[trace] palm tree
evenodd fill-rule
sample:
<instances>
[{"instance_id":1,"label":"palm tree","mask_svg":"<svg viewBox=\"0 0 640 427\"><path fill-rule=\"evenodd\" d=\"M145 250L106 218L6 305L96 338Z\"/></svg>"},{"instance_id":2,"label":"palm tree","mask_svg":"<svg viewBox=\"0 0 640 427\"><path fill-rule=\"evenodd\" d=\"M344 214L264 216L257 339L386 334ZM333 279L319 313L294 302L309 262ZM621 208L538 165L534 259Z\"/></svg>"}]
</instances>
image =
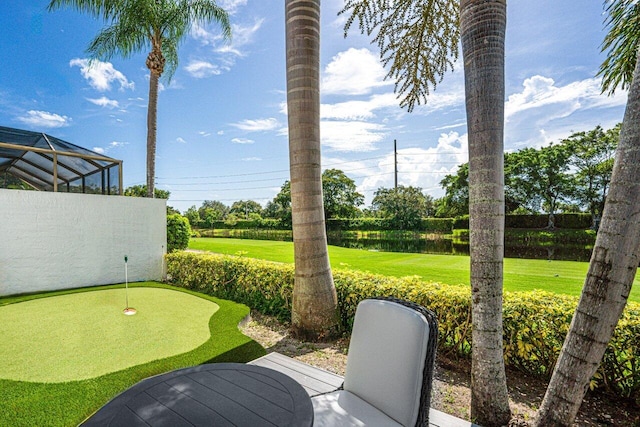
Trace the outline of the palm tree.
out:
<instances>
[{"instance_id":1,"label":"palm tree","mask_svg":"<svg viewBox=\"0 0 640 427\"><path fill-rule=\"evenodd\" d=\"M445 0L380 2L376 0L348 0L342 12L351 11L345 26L345 35L357 18L361 32L371 35L375 32L374 39L380 47L382 62L390 67L387 77L396 80L396 89L401 97L400 105L411 111L417 103L427 102L430 86L434 88L442 79L444 74L451 69L458 54L458 39L462 38L465 73L465 91L469 148L470 232L473 336L471 416L480 424L490 426L507 424L510 418L502 344L502 288L504 216L503 134L504 110L504 49L506 18L506 0Z\"/></svg>"},{"instance_id":2,"label":"palm tree","mask_svg":"<svg viewBox=\"0 0 640 427\"><path fill-rule=\"evenodd\" d=\"M470 241L472 309L472 325L471 417L481 425L496 426L507 424L511 416L508 398L503 352L502 327L503 260L504 248L504 168L503 161L504 97L505 93L504 76L504 54L506 19L506 0L460 0L460 28L463 50L469 157L469 185Z\"/></svg>"},{"instance_id":3,"label":"palm tree","mask_svg":"<svg viewBox=\"0 0 640 427\"><path fill-rule=\"evenodd\" d=\"M618 86L629 89L628 97L608 193L603 214L581 296L547 390L535 422L535 426L572 426L590 381L602 360L605 351L626 304L640 260L640 153L640 56L637 52L640 35L640 6L636 0L615 0L607 4L609 32L605 39L603 50L610 49L606 61L601 65L600 73L603 77L603 91L613 93Z\"/></svg>"},{"instance_id":4,"label":"palm tree","mask_svg":"<svg viewBox=\"0 0 640 427\"><path fill-rule=\"evenodd\" d=\"M292 313L292 327L294 334L313 340L331 337L337 330L338 321L337 298L328 257L321 176L319 73L320 0L286 0L286 61L287 95L293 239L294 243L295 273Z\"/></svg>"},{"instance_id":5,"label":"palm tree","mask_svg":"<svg viewBox=\"0 0 640 427\"><path fill-rule=\"evenodd\" d=\"M178 45L189 32L193 23L206 23L214 21L220 24L224 37L228 39L232 35L227 12L217 5L215 0L51 0L47 9L51 11L67 6L105 20L109 25L99 32L91 42L87 50L92 59L110 60L116 53L125 58L143 51L149 51L146 61L146 65L150 72L149 94L147 120L147 197L154 197L158 86L160 77L165 73L166 79L170 80L178 65Z\"/></svg>"}]
</instances>

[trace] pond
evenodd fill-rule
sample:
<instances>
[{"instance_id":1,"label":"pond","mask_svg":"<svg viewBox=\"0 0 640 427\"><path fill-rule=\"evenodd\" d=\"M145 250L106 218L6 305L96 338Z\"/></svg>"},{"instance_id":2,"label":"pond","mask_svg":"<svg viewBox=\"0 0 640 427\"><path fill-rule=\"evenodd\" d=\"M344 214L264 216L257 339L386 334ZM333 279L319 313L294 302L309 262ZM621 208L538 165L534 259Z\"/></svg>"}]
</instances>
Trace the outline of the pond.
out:
<instances>
[{"instance_id":1,"label":"pond","mask_svg":"<svg viewBox=\"0 0 640 427\"><path fill-rule=\"evenodd\" d=\"M469 240L461 240L450 235L417 233L411 232L328 232L328 244L343 247L390 252L427 253L436 254L469 255ZM505 244L505 257L510 258L544 259L549 260L590 261L592 245L562 243L560 244L550 244L544 241L530 239L525 244L521 241L511 242L507 240Z\"/></svg>"},{"instance_id":2,"label":"pond","mask_svg":"<svg viewBox=\"0 0 640 427\"><path fill-rule=\"evenodd\" d=\"M415 232L395 231L329 231L327 235L329 245L367 250L389 252L422 253L457 255L469 255L469 247L468 236L459 237L445 234L428 234ZM516 258L579 261L588 262L591 256L592 244L576 244L565 241L561 244L551 243L547 240L531 238L507 238L505 245L505 258ZM201 230L202 237L224 237L244 239L292 241L292 232L288 230L226 229L216 229L214 230Z\"/></svg>"}]
</instances>

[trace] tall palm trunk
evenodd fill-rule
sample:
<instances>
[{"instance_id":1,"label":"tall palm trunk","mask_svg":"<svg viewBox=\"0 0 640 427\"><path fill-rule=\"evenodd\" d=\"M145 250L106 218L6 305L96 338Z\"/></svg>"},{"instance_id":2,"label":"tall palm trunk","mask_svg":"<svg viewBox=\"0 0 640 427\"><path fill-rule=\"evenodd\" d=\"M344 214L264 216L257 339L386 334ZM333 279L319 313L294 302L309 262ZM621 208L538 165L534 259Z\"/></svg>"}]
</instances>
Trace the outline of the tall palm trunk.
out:
<instances>
[{"instance_id":1,"label":"tall palm trunk","mask_svg":"<svg viewBox=\"0 0 640 427\"><path fill-rule=\"evenodd\" d=\"M637 60L629 93L607 199L580 300L536 420L536 426L569 426L573 423L589 384L599 365L627 301L640 260L640 61Z\"/></svg>"},{"instance_id":2,"label":"tall palm trunk","mask_svg":"<svg viewBox=\"0 0 640 427\"><path fill-rule=\"evenodd\" d=\"M147 120L147 193L146 197L154 198L155 174L156 140L157 136L157 112L158 90L159 75L158 75L152 71L150 74L149 93Z\"/></svg>"},{"instance_id":3,"label":"tall palm trunk","mask_svg":"<svg viewBox=\"0 0 640 427\"><path fill-rule=\"evenodd\" d=\"M286 0L286 37L287 93L292 213L295 266L295 282L293 294L292 321L293 332L299 336L311 339L320 339L333 335L337 327L337 298L328 257L321 178L319 71L320 0Z\"/></svg>"},{"instance_id":4,"label":"tall palm trunk","mask_svg":"<svg viewBox=\"0 0 640 427\"><path fill-rule=\"evenodd\" d=\"M464 63L466 108L469 146L469 165L470 241L473 333L472 340L471 417L481 425L496 426L507 424L511 415L509 407L503 356L502 313L504 235L504 191L503 138L504 116L504 51L506 20L506 0L460 0L460 26Z\"/></svg>"}]
</instances>

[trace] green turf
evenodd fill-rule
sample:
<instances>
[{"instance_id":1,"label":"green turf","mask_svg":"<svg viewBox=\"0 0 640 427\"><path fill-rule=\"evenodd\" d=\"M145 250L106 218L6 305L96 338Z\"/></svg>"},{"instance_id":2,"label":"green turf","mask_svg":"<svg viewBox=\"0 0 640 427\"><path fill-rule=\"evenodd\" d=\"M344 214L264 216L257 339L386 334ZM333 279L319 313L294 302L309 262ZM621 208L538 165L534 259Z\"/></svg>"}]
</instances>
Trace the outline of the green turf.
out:
<instances>
[{"instance_id":1,"label":"green turf","mask_svg":"<svg viewBox=\"0 0 640 427\"><path fill-rule=\"evenodd\" d=\"M380 252L329 246L329 252L332 268L337 269L351 269L398 277L417 275L426 280L453 285L469 285L469 257L460 255L445 255ZM558 293L579 296L588 268L588 262L534 260L528 259L506 258L504 264L504 288L508 291L524 291L538 289ZM228 254L242 254L242 256L289 263L293 263L293 246L291 242L285 242L220 238L196 238L190 240L189 248ZM628 300L640 302L640 285L637 277Z\"/></svg>"},{"instance_id":2,"label":"green turf","mask_svg":"<svg viewBox=\"0 0 640 427\"><path fill-rule=\"evenodd\" d=\"M151 303L140 300L139 287L155 290L166 290L163 297L169 301L156 302L166 309L174 302L184 307L193 303L193 309L201 314L191 319L183 317L183 313L169 313L166 319L155 321L147 317L148 322L154 322L156 327L149 333L145 347L168 348L164 341L184 341L182 335L190 335L193 328L198 337L188 345L189 349L179 354L157 354L158 359L85 380L51 383L0 379L0 426L75 426L120 392L144 378L179 368L210 362L245 362L265 354L265 350L254 341L240 333L236 325L249 313L248 307L240 304L161 284L146 282L130 285L130 305L141 311L129 320L144 322ZM87 301L108 289L118 289L118 300L113 307L120 311L123 307L122 294L123 285L99 287L100 292L93 292L98 288L91 288L34 295L0 298L0 312L6 309L14 310L22 304L28 305L39 301L52 300L61 301L59 295L71 298L77 296L79 301ZM26 355L33 361L24 369L35 371L57 370L61 367L45 359L39 360ZM45 343L47 335L35 338L41 341L26 342L27 352L38 352L45 358L44 351L38 346L55 347L55 343ZM86 325L75 325L85 330L101 323L96 312L90 317L83 318ZM3 337L0 343L0 353L11 351L5 337L5 325L3 322ZM57 339L71 338L78 332L69 326ZM85 342L81 339L77 339L78 347L93 345L101 349L102 342ZM22 327L25 341L33 339L26 325ZM40 316L39 328L48 328L46 316ZM65 302L59 309L75 309L75 305ZM104 344L108 333L119 328L115 326L107 332L103 331ZM202 317L202 307L214 314ZM202 343L194 342L202 338L204 332L207 336ZM93 363L94 358L85 363Z\"/></svg>"},{"instance_id":3,"label":"green turf","mask_svg":"<svg viewBox=\"0 0 640 427\"><path fill-rule=\"evenodd\" d=\"M123 369L193 350L207 341L211 337L207 322L220 306L212 302L183 292L154 288L131 288L129 292L129 303L137 309L137 314L132 316L122 315L125 304L125 289L103 290L38 299L0 307L0 322L3 326L3 343L6 347L0 355L0 378L20 381L43 382L62 382L93 378Z\"/></svg>"}]
</instances>

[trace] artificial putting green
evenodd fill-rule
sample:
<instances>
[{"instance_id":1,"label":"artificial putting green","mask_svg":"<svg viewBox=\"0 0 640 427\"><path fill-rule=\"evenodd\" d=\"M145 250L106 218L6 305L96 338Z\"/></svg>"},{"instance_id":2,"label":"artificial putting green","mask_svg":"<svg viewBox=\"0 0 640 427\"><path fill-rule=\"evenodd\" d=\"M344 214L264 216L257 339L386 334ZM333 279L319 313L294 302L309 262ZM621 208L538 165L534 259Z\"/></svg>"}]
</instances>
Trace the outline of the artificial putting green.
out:
<instances>
[{"instance_id":1,"label":"artificial putting green","mask_svg":"<svg viewBox=\"0 0 640 427\"><path fill-rule=\"evenodd\" d=\"M147 342L143 347L155 349L172 347L171 341L181 341L196 328L195 336L206 334L204 342L198 343L199 338L194 338L188 349L177 354L155 354L152 360L94 377L62 382L17 380L0 378L0 426L40 426L63 427L77 425L115 396L142 379L176 369L205 363L226 362L247 362L265 354L264 348L240 332L237 325L249 314L248 306L212 297L192 291L153 282L129 284L129 304L140 312L130 317L121 313L125 305L123 284L0 298L0 310L38 307L30 304L37 301L54 303L48 315L41 314L37 327L46 330L54 317L62 315L55 311L86 310L90 313L76 319L97 341L83 341L84 336L75 338L77 345L74 349L84 352L83 346L95 346L94 359L87 357L83 363L90 365L97 361L108 340L106 336L116 330L115 323L132 321L148 323ZM14 356L30 358L31 363L22 365L24 370L20 375L24 378L36 372L57 371L62 365L52 365L49 360L36 358L27 353L34 352L45 358L47 351L55 351L56 342L72 336L69 324L48 334L30 335L23 323L21 345L26 351ZM93 331L93 327L103 323L97 317L98 310L92 311L87 308L81 308L75 303L109 295L99 293L114 290L112 302L116 319L107 330ZM156 295L162 299L162 310L174 310L162 320L153 317L147 306L152 300L144 301L139 297L155 290L166 291ZM197 307L206 306L210 314L206 316L202 315L196 320L184 316L185 312L178 309L178 301L185 301L192 311L200 311ZM10 344L5 337L6 324L3 318L0 355L14 351L9 347L17 343L14 336ZM130 351L143 351L134 343L128 343ZM59 296L70 297L67 301ZM176 303L175 310L169 306ZM67 357L76 357L68 352ZM48 373L53 377L60 374ZM174 348L170 352L180 351Z\"/></svg>"},{"instance_id":2,"label":"artificial putting green","mask_svg":"<svg viewBox=\"0 0 640 427\"><path fill-rule=\"evenodd\" d=\"M3 327L3 350L0 354L0 378L13 380L48 383L80 380L98 377L102 375L193 350L207 341L211 336L208 325L209 320L219 307L216 303L182 292L156 288L131 288L129 292L129 304L137 309L136 315L124 315L125 289L100 290L33 300L0 307L0 323Z\"/></svg>"}]
</instances>

